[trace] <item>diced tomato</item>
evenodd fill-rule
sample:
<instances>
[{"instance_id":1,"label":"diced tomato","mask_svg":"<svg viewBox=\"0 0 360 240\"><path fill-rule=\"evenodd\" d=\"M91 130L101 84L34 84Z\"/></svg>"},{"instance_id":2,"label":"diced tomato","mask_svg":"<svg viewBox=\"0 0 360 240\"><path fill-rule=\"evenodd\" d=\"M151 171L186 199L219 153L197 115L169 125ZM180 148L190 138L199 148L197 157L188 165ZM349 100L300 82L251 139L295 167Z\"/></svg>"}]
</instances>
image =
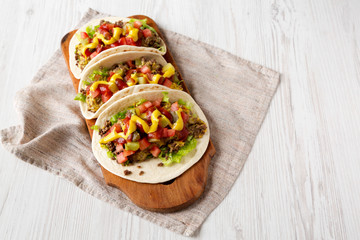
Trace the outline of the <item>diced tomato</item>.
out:
<instances>
[{"instance_id":1,"label":"diced tomato","mask_svg":"<svg viewBox=\"0 0 360 240\"><path fill-rule=\"evenodd\" d=\"M134 68L135 66L132 60L128 60L130 61L127 61L127 65L128 64L130 68ZM130 71L134 69L132 69L128 71L127 73L128 75ZM132 73L131 71L130 75ZM135 71L136 71L136 70L135 69Z\"/></svg>"},{"instance_id":2,"label":"diced tomato","mask_svg":"<svg viewBox=\"0 0 360 240\"><path fill-rule=\"evenodd\" d=\"M140 147L140 149L141 151L147 148L151 145L146 138L144 138L139 141Z\"/></svg>"},{"instance_id":3,"label":"diced tomato","mask_svg":"<svg viewBox=\"0 0 360 240\"><path fill-rule=\"evenodd\" d=\"M160 112L164 115L171 121L173 120L173 118L171 114L165 109L162 107L160 107L158 108Z\"/></svg>"},{"instance_id":4,"label":"diced tomato","mask_svg":"<svg viewBox=\"0 0 360 240\"><path fill-rule=\"evenodd\" d=\"M104 44L101 39L98 39L99 45L104 45Z\"/></svg>"},{"instance_id":5,"label":"diced tomato","mask_svg":"<svg viewBox=\"0 0 360 240\"><path fill-rule=\"evenodd\" d=\"M121 37L118 41L120 45L126 45L126 41L125 37Z\"/></svg>"},{"instance_id":6,"label":"diced tomato","mask_svg":"<svg viewBox=\"0 0 360 240\"><path fill-rule=\"evenodd\" d=\"M125 81L126 81L130 79L131 79L131 74L135 73L138 71L135 69L131 69L127 71L126 74L125 79L124 77ZM127 64L131 63L133 66L134 68L134 63L133 65L132 61L128 61Z\"/></svg>"},{"instance_id":7,"label":"diced tomato","mask_svg":"<svg viewBox=\"0 0 360 240\"><path fill-rule=\"evenodd\" d=\"M96 48L96 51L95 52L99 53L105 49L104 46L103 47L100 43Z\"/></svg>"},{"instance_id":8,"label":"diced tomato","mask_svg":"<svg viewBox=\"0 0 360 240\"><path fill-rule=\"evenodd\" d=\"M147 109L153 106L151 102L149 101L143 103Z\"/></svg>"},{"instance_id":9,"label":"diced tomato","mask_svg":"<svg viewBox=\"0 0 360 240\"><path fill-rule=\"evenodd\" d=\"M128 124L131 118L131 114L132 116L131 112L127 112L125 116L125 119L123 119L123 123L126 124Z\"/></svg>"},{"instance_id":10,"label":"diced tomato","mask_svg":"<svg viewBox=\"0 0 360 240\"><path fill-rule=\"evenodd\" d=\"M146 102L142 104L137 107L141 113L143 113L147 111L148 109L148 108L152 107L152 103L149 101Z\"/></svg>"},{"instance_id":11,"label":"diced tomato","mask_svg":"<svg viewBox=\"0 0 360 240\"><path fill-rule=\"evenodd\" d=\"M145 38L150 37L152 34L151 30L149 29L143 29L143 34Z\"/></svg>"},{"instance_id":12,"label":"diced tomato","mask_svg":"<svg viewBox=\"0 0 360 240\"><path fill-rule=\"evenodd\" d=\"M161 151L159 147L155 145L150 149L151 154L155 157L159 157L157 156L159 155Z\"/></svg>"},{"instance_id":13,"label":"diced tomato","mask_svg":"<svg viewBox=\"0 0 360 240\"><path fill-rule=\"evenodd\" d=\"M159 127L157 131L152 133L149 133L148 136L149 139L160 139L162 136L162 132L163 132L162 128Z\"/></svg>"},{"instance_id":14,"label":"diced tomato","mask_svg":"<svg viewBox=\"0 0 360 240\"><path fill-rule=\"evenodd\" d=\"M98 55L98 52L94 51L96 52L91 53L90 58L91 59L92 59Z\"/></svg>"},{"instance_id":15,"label":"diced tomato","mask_svg":"<svg viewBox=\"0 0 360 240\"><path fill-rule=\"evenodd\" d=\"M163 84L165 86L170 88L172 84L172 81L167 78L165 78L165 80Z\"/></svg>"},{"instance_id":16,"label":"diced tomato","mask_svg":"<svg viewBox=\"0 0 360 240\"><path fill-rule=\"evenodd\" d=\"M98 30L99 33L105 36L107 34L111 34L108 32L108 28L107 30L103 25L99 27Z\"/></svg>"},{"instance_id":17,"label":"diced tomato","mask_svg":"<svg viewBox=\"0 0 360 240\"><path fill-rule=\"evenodd\" d=\"M100 90L102 94L108 92L110 92L110 90L108 86L108 85L103 84L99 84L99 87L98 87Z\"/></svg>"},{"instance_id":18,"label":"diced tomato","mask_svg":"<svg viewBox=\"0 0 360 240\"><path fill-rule=\"evenodd\" d=\"M116 152L119 153L123 151L124 150L123 145L124 144L117 144L116 147Z\"/></svg>"},{"instance_id":19,"label":"diced tomato","mask_svg":"<svg viewBox=\"0 0 360 240\"><path fill-rule=\"evenodd\" d=\"M148 73L151 73L151 69L146 65L145 65L140 69L140 73L141 72L145 74Z\"/></svg>"},{"instance_id":20,"label":"diced tomato","mask_svg":"<svg viewBox=\"0 0 360 240\"><path fill-rule=\"evenodd\" d=\"M176 130L172 129L167 129L167 137L171 137L175 136L176 132Z\"/></svg>"},{"instance_id":21,"label":"diced tomato","mask_svg":"<svg viewBox=\"0 0 360 240\"><path fill-rule=\"evenodd\" d=\"M110 40L112 36L110 32L106 32L104 35L104 36L106 40Z\"/></svg>"},{"instance_id":22,"label":"diced tomato","mask_svg":"<svg viewBox=\"0 0 360 240\"><path fill-rule=\"evenodd\" d=\"M88 34L85 32L81 32L80 35L82 39L84 39L89 38Z\"/></svg>"},{"instance_id":23,"label":"diced tomato","mask_svg":"<svg viewBox=\"0 0 360 240\"><path fill-rule=\"evenodd\" d=\"M101 94L102 100L104 103L108 101L112 96L113 95L111 91L110 92L106 92Z\"/></svg>"},{"instance_id":24,"label":"diced tomato","mask_svg":"<svg viewBox=\"0 0 360 240\"><path fill-rule=\"evenodd\" d=\"M156 107L160 107L162 99L158 99L154 101L151 103Z\"/></svg>"},{"instance_id":25,"label":"diced tomato","mask_svg":"<svg viewBox=\"0 0 360 240\"><path fill-rule=\"evenodd\" d=\"M129 156L135 153L137 151L125 150L123 152L125 157Z\"/></svg>"},{"instance_id":26,"label":"diced tomato","mask_svg":"<svg viewBox=\"0 0 360 240\"><path fill-rule=\"evenodd\" d=\"M111 48L116 47L121 45L119 41L117 41L115 42L110 45Z\"/></svg>"},{"instance_id":27,"label":"diced tomato","mask_svg":"<svg viewBox=\"0 0 360 240\"><path fill-rule=\"evenodd\" d=\"M122 132L122 129L120 125L121 124L115 123L110 129L111 132L114 128L117 133Z\"/></svg>"},{"instance_id":28,"label":"diced tomato","mask_svg":"<svg viewBox=\"0 0 360 240\"><path fill-rule=\"evenodd\" d=\"M129 45L136 46L135 42L134 41L131 37L126 37L125 40L126 40L126 44Z\"/></svg>"},{"instance_id":29,"label":"diced tomato","mask_svg":"<svg viewBox=\"0 0 360 240\"><path fill-rule=\"evenodd\" d=\"M115 73L111 71L110 70L109 75L107 79L108 83L109 82L111 78Z\"/></svg>"},{"instance_id":30,"label":"diced tomato","mask_svg":"<svg viewBox=\"0 0 360 240\"><path fill-rule=\"evenodd\" d=\"M187 138L189 133L187 129L186 128L185 126L181 131L176 131L176 135L178 140L181 141L187 140L185 139Z\"/></svg>"},{"instance_id":31,"label":"diced tomato","mask_svg":"<svg viewBox=\"0 0 360 240\"><path fill-rule=\"evenodd\" d=\"M183 119L184 124L185 126L188 121L189 117L189 115L184 112L181 112L182 119Z\"/></svg>"},{"instance_id":32,"label":"diced tomato","mask_svg":"<svg viewBox=\"0 0 360 240\"><path fill-rule=\"evenodd\" d=\"M151 116L153 112L154 111L156 110L152 107L150 108L146 111L146 119L149 121L151 121Z\"/></svg>"},{"instance_id":33,"label":"diced tomato","mask_svg":"<svg viewBox=\"0 0 360 240\"><path fill-rule=\"evenodd\" d=\"M129 122L128 120L125 124L124 131L124 133L127 133L129 126ZM124 120L126 119L122 120L125 122Z\"/></svg>"},{"instance_id":34,"label":"diced tomato","mask_svg":"<svg viewBox=\"0 0 360 240\"><path fill-rule=\"evenodd\" d=\"M134 27L138 29L142 26L142 22L138 21L135 21L133 24Z\"/></svg>"},{"instance_id":35,"label":"diced tomato","mask_svg":"<svg viewBox=\"0 0 360 240\"><path fill-rule=\"evenodd\" d=\"M168 129L166 128L164 128L162 132L162 134L161 138L167 138L168 136Z\"/></svg>"},{"instance_id":36,"label":"diced tomato","mask_svg":"<svg viewBox=\"0 0 360 240\"><path fill-rule=\"evenodd\" d=\"M162 85L164 82L165 78L164 77L160 77L159 82L158 80L158 84Z\"/></svg>"},{"instance_id":37,"label":"diced tomato","mask_svg":"<svg viewBox=\"0 0 360 240\"><path fill-rule=\"evenodd\" d=\"M85 56L88 57L92 54L91 53L89 49L86 49L85 52Z\"/></svg>"},{"instance_id":38,"label":"diced tomato","mask_svg":"<svg viewBox=\"0 0 360 240\"><path fill-rule=\"evenodd\" d=\"M142 104L137 107L141 113L147 112L146 111L147 109L145 105L143 104Z\"/></svg>"},{"instance_id":39,"label":"diced tomato","mask_svg":"<svg viewBox=\"0 0 360 240\"><path fill-rule=\"evenodd\" d=\"M105 23L106 29L111 30L114 28L115 24L113 24L107 23L106 25Z\"/></svg>"},{"instance_id":40,"label":"diced tomato","mask_svg":"<svg viewBox=\"0 0 360 240\"><path fill-rule=\"evenodd\" d=\"M117 155L117 162L120 164L126 162L128 160L126 156L125 157L124 152L121 152L121 153Z\"/></svg>"},{"instance_id":41,"label":"diced tomato","mask_svg":"<svg viewBox=\"0 0 360 240\"><path fill-rule=\"evenodd\" d=\"M90 91L90 85L86 87L86 95L89 95Z\"/></svg>"},{"instance_id":42,"label":"diced tomato","mask_svg":"<svg viewBox=\"0 0 360 240\"><path fill-rule=\"evenodd\" d=\"M121 90L129 86L122 80L121 79L117 79L115 82L119 90Z\"/></svg>"},{"instance_id":43,"label":"diced tomato","mask_svg":"<svg viewBox=\"0 0 360 240\"><path fill-rule=\"evenodd\" d=\"M146 74L146 75L149 80L151 81L153 77L153 74L149 73Z\"/></svg>"},{"instance_id":44,"label":"diced tomato","mask_svg":"<svg viewBox=\"0 0 360 240\"><path fill-rule=\"evenodd\" d=\"M121 144L121 145L126 143L126 140L123 138L119 138L114 140L117 144Z\"/></svg>"},{"instance_id":45,"label":"diced tomato","mask_svg":"<svg viewBox=\"0 0 360 240\"><path fill-rule=\"evenodd\" d=\"M174 102L171 106L171 111L173 111L174 112L178 110L179 108L178 102Z\"/></svg>"},{"instance_id":46,"label":"diced tomato","mask_svg":"<svg viewBox=\"0 0 360 240\"><path fill-rule=\"evenodd\" d=\"M131 142L133 137L133 133L131 133L126 140L127 142Z\"/></svg>"},{"instance_id":47,"label":"diced tomato","mask_svg":"<svg viewBox=\"0 0 360 240\"><path fill-rule=\"evenodd\" d=\"M99 88L98 88L94 91L90 91L91 96L94 98L96 98L100 93L101 95L101 92Z\"/></svg>"},{"instance_id":48,"label":"diced tomato","mask_svg":"<svg viewBox=\"0 0 360 240\"><path fill-rule=\"evenodd\" d=\"M175 136L176 130L164 128L162 132L162 138L166 138Z\"/></svg>"}]
</instances>

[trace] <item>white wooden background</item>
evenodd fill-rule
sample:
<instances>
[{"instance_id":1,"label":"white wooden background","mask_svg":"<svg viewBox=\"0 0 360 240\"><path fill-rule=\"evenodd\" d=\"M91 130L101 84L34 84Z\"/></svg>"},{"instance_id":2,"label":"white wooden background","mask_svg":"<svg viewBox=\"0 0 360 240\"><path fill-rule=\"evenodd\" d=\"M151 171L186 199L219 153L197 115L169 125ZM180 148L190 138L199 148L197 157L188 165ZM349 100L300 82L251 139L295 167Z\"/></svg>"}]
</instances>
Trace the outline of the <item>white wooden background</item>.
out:
<instances>
[{"instance_id":1,"label":"white wooden background","mask_svg":"<svg viewBox=\"0 0 360 240\"><path fill-rule=\"evenodd\" d=\"M27 86L39 67L43 65L59 46L61 37L75 26L85 10L89 7L115 15L126 16L140 13L151 16L161 27L181 33L224 49L244 58L264 65L282 73L281 82L253 149L240 176L229 194L218 208L211 214L195 237L201 239L355 239L360 237L360 61L360 0L301 0L295 1L285 0L251 1L247 0L197 1L144 1L93 0L89 1L1 0L0 15L0 83L0 129L20 123L19 116L14 110L12 102L16 91ZM180 239L185 238L123 211L117 209L83 192L65 180L18 160L0 146L0 239Z\"/></svg>"}]
</instances>

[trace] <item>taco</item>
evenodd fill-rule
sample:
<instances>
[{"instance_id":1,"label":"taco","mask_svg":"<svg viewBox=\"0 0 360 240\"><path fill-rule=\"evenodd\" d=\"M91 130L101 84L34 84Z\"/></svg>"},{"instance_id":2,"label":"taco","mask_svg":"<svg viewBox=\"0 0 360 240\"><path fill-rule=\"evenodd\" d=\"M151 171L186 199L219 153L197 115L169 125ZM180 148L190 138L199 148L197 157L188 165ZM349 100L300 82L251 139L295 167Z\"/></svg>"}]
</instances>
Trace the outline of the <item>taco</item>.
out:
<instances>
[{"instance_id":1,"label":"taco","mask_svg":"<svg viewBox=\"0 0 360 240\"><path fill-rule=\"evenodd\" d=\"M177 90L169 90L165 92L160 90L154 90L130 95L114 103L99 116L93 128L92 150L99 163L108 171L123 178L138 182L149 183L159 183L168 181L177 177L183 173L199 160L206 150L209 142L209 127L205 115L190 95L185 92Z\"/></svg>"},{"instance_id":2,"label":"taco","mask_svg":"<svg viewBox=\"0 0 360 240\"><path fill-rule=\"evenodd\" d=\"M150 52L144 52L135 51L115 54L101 60L93 65L85 71L80 80L78 94L74 100L79 100L82 113L86 119L96 118L106 107L111 105L115 101L133 93L158 89L165 90L170 88L175 89L182 90L181 83L176 72L174 67L171 63L167 63L161 55Z\"/></svg>"},{"instance_id":3,"label":"taco","mask_svg":"<svg viewBox=\"0 0 360 240\"><path fill-rule=\"evenodd\" d=\"M149 51L161 54L166 54L166 47L164 42L160 37L156 30L147 24L147 19L135 19L115 17L104 17L106 18L92 20L79 29L76 32L70 41L69 46L69 62L71 71L75 77L79 79L83 71L87 67L103 58L112 54L127 51Z\"/></svg>"}]
</instances>

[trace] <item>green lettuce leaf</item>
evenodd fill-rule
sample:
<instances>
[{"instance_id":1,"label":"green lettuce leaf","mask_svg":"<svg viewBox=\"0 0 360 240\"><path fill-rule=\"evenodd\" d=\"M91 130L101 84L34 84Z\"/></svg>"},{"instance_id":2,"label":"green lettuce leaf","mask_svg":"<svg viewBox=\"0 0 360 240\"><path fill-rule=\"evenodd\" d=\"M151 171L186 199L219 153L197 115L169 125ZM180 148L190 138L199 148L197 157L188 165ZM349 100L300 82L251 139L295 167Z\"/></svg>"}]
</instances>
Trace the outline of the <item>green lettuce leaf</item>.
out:
<instances>
[{"instance_id":1,"label":"green lettuce leaf","mask_svg":"<svg viewBox=\"0 0 360 240\"><path fill-rule=\"evenodd\" d=\"M99 130L99 126L95 125L94 125L90 127L92 128L90 129L97 131Z\"/></svg>"},{"instance_id":2,"label":"green lettuce leaf","mask_svg":"<svg viewBox=\"0 0 360 240\"><path fill-rule=\"evenodd\" d=\"M165 166L168 166L174 163L180 163L183 156L187 155L189 153L196 148L197 144L197 140L194 138L188 138L188 139L183 147L180 148L178 152L169 154L168 158L167 160L163 154L158 155L160 156L159 157L162 161Z\"/></svg>"},{"instance_id":3,"label":"green lettuce leaf","mask_svg":"<svg viewBox=\"0 0 360 240\"><path fill-rule=\"evenodd\" d=\"M135 105L136 107L141 105L142 104L148 100L145 99L140 99Z\"/></svg>"},{"instance_id":4,"label":"green lettuce leaf","mask_svg":"<svg viewBox=\"0 0 360 240\"><path fill-rule=\"evenodd\" d=\"M110 120L111 123L114 124L118 121L119 117L120 119L124 119L126 115L127 111L128 110L124 110L120 112L119 112L111 117Z\"/></svg>"},{"instance_id":5,"label":"green lettuce leaf","mask_svg":"<svg viewBox=\"0 0 360 240\"><path fill-rule=\"evenodd\" d=\"M94 35L96 31L99 27L99 25L97 25L93 27L92 26L88 26L86 29L86 32L91 39L95 38L94 37Z\"/></svg>"},{"instance_id":6,"label":"green lettuce leaf","mask_svg":"<svg viewBox=\"0 0 360 240\"><path fill-rule=\"evenodd\" d=\"M168 96L168 92L162 92L163 96L162 102L170 103L169 97Z\"/></svg>"},{"instance_id":7,"label":"green lettuce leaf","mask_svg":"<svg viewBox=\"0 0 360 240\"><path fill-rule=\"evenodd\" d=\"M74 100L78 100L84 102L86 102L86 96L84 94L80 93L79 93L75 96Z\"/></svg>"}]
</instances>

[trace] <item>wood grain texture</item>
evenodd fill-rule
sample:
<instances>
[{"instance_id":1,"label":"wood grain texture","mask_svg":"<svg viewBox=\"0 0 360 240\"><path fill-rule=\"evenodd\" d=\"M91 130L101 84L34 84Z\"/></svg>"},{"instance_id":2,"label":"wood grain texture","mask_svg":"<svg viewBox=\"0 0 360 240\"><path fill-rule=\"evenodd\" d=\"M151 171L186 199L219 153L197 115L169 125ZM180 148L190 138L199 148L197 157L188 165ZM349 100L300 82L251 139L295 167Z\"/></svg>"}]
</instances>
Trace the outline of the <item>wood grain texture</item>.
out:
<instances>
[{"instance_id":1,"label":"wood grain texture","mask_svg":"<svg viewBox=\"0 0 360 240\"><path fill-rule=\"evenodd\" d=\"M43 0L15 1L4 0L0 12L0 19L3 25L0 29L1 36L12 36L0 39L0 66L3 76L0 90L1 126L6 127L19 123L18 117L11 103L16 91L30 83L30 79L58 47L59 39L74 26L88 6L120 17L141 13L154 18L160 27L175 31L224 49L246 59L265 65L282 73L281 82L251 153L239 178L224 201L206 220L195 239L357 239L360 234L360 190L358 186L360 167L360 98L359 94L360 86L360 2L356 0L322 0L314 1L277 0L259 1L234 0L214 1L169 0L151 1L139 0L130 5L123 1L108 0L74 1L47 1ZM0 147L0 239L187 239L124 211L119 210L88 195L63 179L24 163Z\"/></svg>"},{"instance_id":2,"label":"wood grain texture","mask_svg":"<svg viewBox=\"0 0 360 240\"><path fill-rule=\"evenodd\" d=\"M133 203L142 208L147 210L159 212L174 212L186 208L197 200L203 194L207 182L208 172L208 168L211 159L216 151L210 139L208 147L200 160L184 173L178 177L165 183L151 184L139 183L122 178L110 172L101 166L101 168L106 184L120 189L130 198ZM76 29L65 35L61 40L61 48L70 76L69 81L72 81L76 93L78 92L80 80L75 78L71 72L69 64L69 42L76 32ZM179 78L182 82L183 89L189 93L187 87L171 54L170 49L166 46L168 50L164 57L166 61L171 63L175 68L179 74ZM154 28L159 34L163 39L163 37L156 24L150 17L142 15L129 16L129 18L146 19L148 24ZM89 120L85 119L89 133L92 139L93 131L91 128L95 123L96 119Z\"/></svg>"}]
</instances>

